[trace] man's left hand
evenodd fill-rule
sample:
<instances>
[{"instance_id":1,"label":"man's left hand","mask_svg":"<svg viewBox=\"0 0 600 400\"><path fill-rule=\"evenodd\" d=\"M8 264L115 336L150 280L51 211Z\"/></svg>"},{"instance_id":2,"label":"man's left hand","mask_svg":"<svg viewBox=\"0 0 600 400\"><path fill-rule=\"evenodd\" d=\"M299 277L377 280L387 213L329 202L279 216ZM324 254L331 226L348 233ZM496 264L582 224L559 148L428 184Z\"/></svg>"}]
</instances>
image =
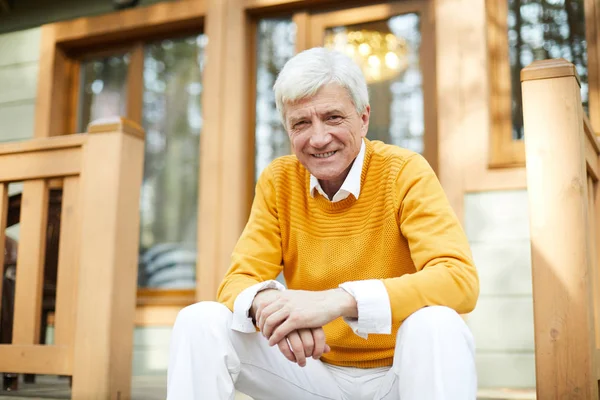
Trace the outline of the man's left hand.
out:
<instances>
[{"instance_id":1,"label":"man's left hand","mask_svg":"<svg viewBox=\"0 0 600 400\"><path fill-rule=\"evenodd\" d=\"M325 291L311 291L289 290L282 292L278 299L263 308L259 308L256 313L258 326L265 337L269 339L269 344L273 346L285 338L290 332L305 328L318 328L341 316L357 317L356 303L353 297L342 289L334 289Z\"/></svg>"}]
</instances>

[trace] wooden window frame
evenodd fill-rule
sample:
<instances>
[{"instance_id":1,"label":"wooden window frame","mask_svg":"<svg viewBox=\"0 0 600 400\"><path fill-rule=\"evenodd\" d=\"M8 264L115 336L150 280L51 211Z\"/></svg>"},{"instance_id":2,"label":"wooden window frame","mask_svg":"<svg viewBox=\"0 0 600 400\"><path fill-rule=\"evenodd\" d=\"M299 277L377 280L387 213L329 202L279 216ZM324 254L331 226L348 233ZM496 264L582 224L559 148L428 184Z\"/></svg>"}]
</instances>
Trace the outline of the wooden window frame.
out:
<instances>
[{"instance_id":1,"label":"wooden window frame","mask_svg":"<svg viewBox=\"0 0 600 400\"><path fill-rule=\"evenodd\" d=\"M525 166L525 153L524 140L513 139L512 124L512 95L508 35L508 0L486 0L487 47L488 58L490 129L488 167L493 168L512 168ZM600 21L599 7L596 0L584 0L586 25L586 38L588 45L588 73L590 117L596 127L600 121L600 114L599 81L599 31L595 25Z\"/></svg>"},{"instance_id":2,"label":"wooden window frame","mask_svg":"<svg viewBox=\"0 0 600 400\"><path fill-rule=\"evenodd\" d=\"M100 55L107 47L111 53L124 44L131 52L130 73L128 77L129 91L141 93L143 86L143 76L132 72L141 68L143 61L143 42L169 37L199 32L205 30L204 23L207 12L207 0L179 0L105 14L100 16L79 18L74 20L59 22L43 26L40 53L34 137L41 138L76 133L79 77L79 66L82 54L88 55L93 54ZM145 325L150 324L172 324L178 310L196 301L197 295L196 290L161 290L146 288L139 288L137 298L136 323ZM139 123L141 122L141 96L128 96L127 103L129 118ZM199 215L207 214L199 204ZM210 167L202 162L201 170ZM212 188L199 189L201 192Z\"/></svg>"},{"instance_id":3,"label":"wooden window frame","mask_svg":"<svg viewBox=\"0 0 600 400\"><path fill-rule=\"evenodd\" d=\"M424 157L428 160L434 171L438 172L438 144L436 107L430 105L435 104L436 92L435 24L431 15L433 2L425 0L411 0L409 1L399 1L376 4L366 4L329 12L312 15L308 15L308 25L309 47L322 45L323 35L326 29L336 26L352 25L386 20L396 15L412 13L417 13L422 22L420 29L421 36L420 59L434 61L421 64L423 79L422 78L424 131Z\"/></svg>"}]
</instances>

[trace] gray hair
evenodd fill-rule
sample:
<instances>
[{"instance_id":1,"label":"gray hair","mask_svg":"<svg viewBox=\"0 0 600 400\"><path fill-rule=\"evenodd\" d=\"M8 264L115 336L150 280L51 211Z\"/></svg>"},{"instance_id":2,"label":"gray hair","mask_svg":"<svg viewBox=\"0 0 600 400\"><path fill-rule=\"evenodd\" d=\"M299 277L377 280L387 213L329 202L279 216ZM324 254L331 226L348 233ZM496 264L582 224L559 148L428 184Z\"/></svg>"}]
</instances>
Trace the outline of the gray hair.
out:
<instances>
[{"instance_id":1,"label":"gray hair","mask_svg":"<svg viewBox=\"0 0 600 400\"><path fill-rule=\"evenodd\" d=\"M330 83L336 83L347 90L355 106L357 112L361 114L369 104L369 98L366 80L359 66L343 53L321 47L315 47L299 53L293 57L286 63L278 76L273 88L275 94L276 106L285 127L284 105L288 102L292 102L313 96L322 87Z\"/></svg>"}]
</instances>

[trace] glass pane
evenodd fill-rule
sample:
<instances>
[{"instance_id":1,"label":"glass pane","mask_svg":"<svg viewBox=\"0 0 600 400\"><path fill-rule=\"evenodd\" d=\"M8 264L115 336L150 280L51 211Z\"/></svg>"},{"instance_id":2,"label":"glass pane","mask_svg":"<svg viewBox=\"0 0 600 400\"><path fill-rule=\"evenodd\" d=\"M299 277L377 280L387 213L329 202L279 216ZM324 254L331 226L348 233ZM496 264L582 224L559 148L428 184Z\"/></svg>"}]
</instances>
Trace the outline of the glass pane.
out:
<instances>
[{"instance_id":1,"label":"glass pane","mask_svg":"<svg viewBox=\"0 0 600 400\"><path fill-rule=\"evenodd\" d=\"M587 44L585 33L584 0L509 0L508 31L510 54L512 97L513 138L522 140L523 136L522 103L520 79L520 70L532 62L538 60L556 58L564 58L574 64L581 79L581 95L584 108L587 112L588 100Z\"/></svg>"},{"instance_id":2,"label":"glass pane","mask_svg":"<svg viewBox=\"0 0 600 400\"><path fill-rule=\"evenodd\" d=\"M202 83L202 74L205 64L205 48L208 41L205 34L191 37L148 44L145 48L144 69L143 126L146 132L146 143L144 173L141 197L141 220L139 286L154 288L194 288L196 272L197 220L199 169L199 139L203 124L201 103Z\"/></svg>"},{"instance_id":3,"label":"glass pane","mask_svg":"<svg viewBox=\"0 0 600 400\"><path fill-rule=\"evenodd\" d=\"M334 27L326 30L324 45L344 52L355 60L360 66L367 79L370 97L371 111L368 138L396 145L421 153L424 149L424 125L422 79L419 54L421 41L420 26L420 18L418 14L411 13L392 17L388 20L349 26Z\"/></svg>"},{"instance_id":4,"label":"glass pane","mask_svg":"<svg viewBox=\"0 0 600 400\"><path fill-rule=\"evenodd\" d=\"M79 104L78 127L78 132L84 132L90 122L100 118L126 115L127 78L129 61L129 54L123 54L90 60L81 63L81 87Z\"/></svg>"},{"instance_id":5,"label":"glass pane","mask_svg":"<svg viewBox=\"0 0 600 400\"><path fill-rule=\"evenodd\" d=\"M258 25L257 89L256 101L255 160L255 174L257 178L265 167L274 159L290 153L290 145L288 136L280 121L279 113L276 109L274 94L272 88L278 74L285 64L295 54L296 26L291 20L271 19L262 19Z\"/></svg>"}]
</instances>

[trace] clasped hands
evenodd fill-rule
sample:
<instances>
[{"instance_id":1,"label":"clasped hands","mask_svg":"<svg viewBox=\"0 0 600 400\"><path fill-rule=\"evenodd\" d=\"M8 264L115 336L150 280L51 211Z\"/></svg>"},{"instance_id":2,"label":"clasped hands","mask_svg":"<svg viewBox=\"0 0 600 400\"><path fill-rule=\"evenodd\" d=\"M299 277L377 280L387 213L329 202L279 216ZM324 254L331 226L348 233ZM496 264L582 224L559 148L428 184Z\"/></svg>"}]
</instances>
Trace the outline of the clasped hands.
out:
<instances>
[{"instance_id":1,"label":"clasped hands","mask_svg":"<svg viewBox=\"0 0 600 400\"><path fill-rule=\"evenodd\" d=\"M264 337L268 339L270 347L276 345L282 353L290 362L295 362L302 367L306 366L306 357L318 358L331 350L325 341L324 325L341 316L352 317L357 317L356 303L353 297L342 289L336 289L321 291L288 290L284 291L269 289L260 292L255 296L250 312Z\"/></svg>"}]
</instances>

